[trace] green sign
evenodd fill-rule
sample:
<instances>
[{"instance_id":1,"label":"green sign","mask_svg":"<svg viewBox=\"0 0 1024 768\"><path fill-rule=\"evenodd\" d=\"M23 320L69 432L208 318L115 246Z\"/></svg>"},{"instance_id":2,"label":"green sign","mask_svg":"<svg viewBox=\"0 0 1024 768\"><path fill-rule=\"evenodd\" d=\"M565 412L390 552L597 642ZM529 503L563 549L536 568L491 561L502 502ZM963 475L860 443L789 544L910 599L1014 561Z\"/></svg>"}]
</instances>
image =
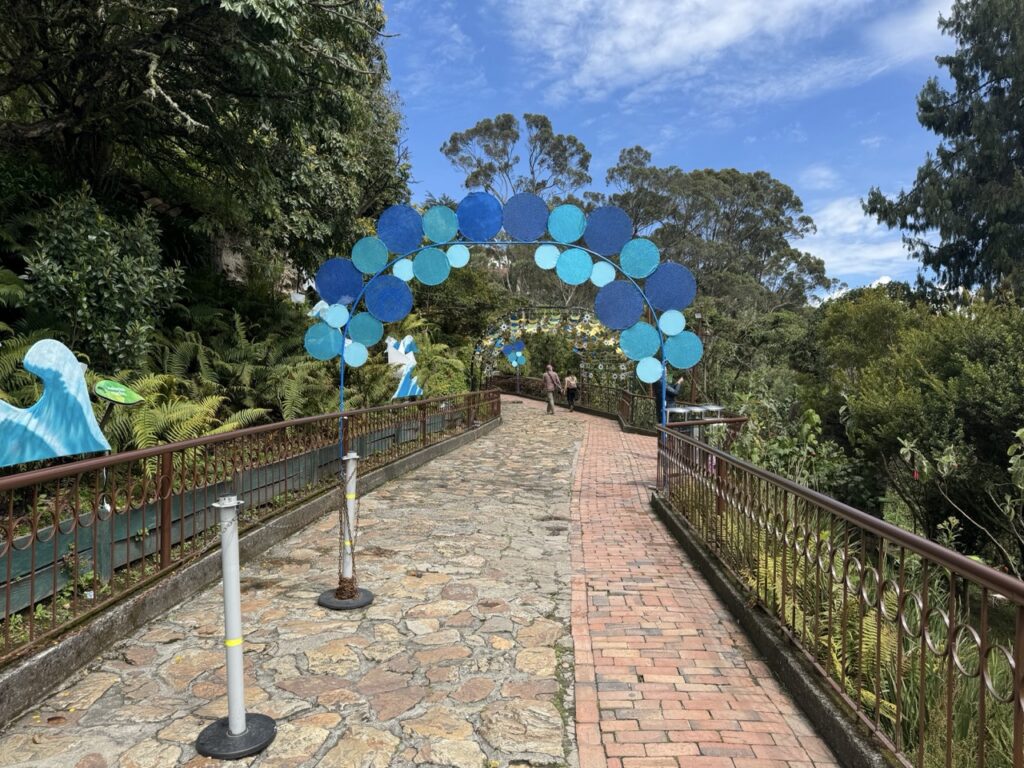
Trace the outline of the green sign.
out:
<instances>
[{"instance_id":1,"label":"green sign","mask_svg":"<svg viewBox=\"0 0 1024 768\"><path fill-rule=\"evenodd\" d=\"M95 386L94 391L97 396L112 403L129 406L137 405L145 400L143 397L121 383L111 380L100 380Z\"/></svg>"}]
</instances>

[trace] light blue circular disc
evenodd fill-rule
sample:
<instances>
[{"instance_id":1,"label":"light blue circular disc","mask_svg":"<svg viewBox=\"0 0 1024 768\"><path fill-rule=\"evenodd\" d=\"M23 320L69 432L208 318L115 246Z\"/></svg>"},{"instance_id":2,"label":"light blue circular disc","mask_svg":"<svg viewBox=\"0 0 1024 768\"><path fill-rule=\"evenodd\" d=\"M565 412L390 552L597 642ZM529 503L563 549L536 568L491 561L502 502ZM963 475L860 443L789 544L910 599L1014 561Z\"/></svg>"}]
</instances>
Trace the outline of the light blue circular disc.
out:
<instances>
[{"instance_id":1,"label":"light blue circular disc","mask_svg":"<svg viewBox=\"0 0 1024 768\"><path fill-rule=\"evenodd\" d=\"M620 265L625 273L631 277L638 279L647 277L658 267L660 256L657 246L651 241L645 238L636 238L626 243L623 247L620 254Z\"/></svg>"},{"instance_id":2,"label":"light blue circular disc","mask_svg":"<svg viewBox=\"0 0 1024 768\"><path fill-rule=\"evenodd\" d=\"M681 369L689 369L698 363L703 355L703 344L697 335L689 331L685 331L666 340L665 345L665 357L668 363L674 367Z\"/></svg>"},{"instance_id":3,"label":"light blue circular disc","mask_svg":"<svg viewBox=\"0 0 1024 768\"><path fill-rule=\"evenodd\" d=\"M677 310L669 310L661 314L658 322L660 330L667 336L674 336L680 333L685 329L686 323L683 313Z\"/></svg>"},{"instance_id":4,"label":"light blue circular disc","mask_svg":"<svg viewBox=\"0 0 1024 768\"><path fill-rule=\"evenodd\" d=\"M456 268L461 268L466 266L469 262L470 256L470 252L467 246L460 244L456 244L449 247L446 253L448 261L451 267Z\"/></svg>"},{"instance_id":5,"label":"light blue circular disc","mask_svg":"<svg viewBox=\"0 0 1024 768\"><path fill-rule=\"evenodd\" d=\"M650 384L658 381L662 378L664 370L662 363L654 357L646 357L638 362L636 369L636 375L642 382Z\"/></svg>"},{"instance_id":6,"label":"light blue circular disc","mask_svg":"<svg viewBox=\"0 0 1024 768\"><path fill-rule=\"evenodd\" d=\"M413 266L415 277L423 284L433 286L442 283L449 276L451 267L446 254L438 248L428 247L419 252L413 260Z\"/></svg>"},{"instance_id":7,"label":"light blue circular disc","mask_svg":"<svg viewBox=\"0 0 1024 768\"><path fill-rule=\"evenodd\" d=\"M360 272L371 275L375 274L385 267L388 261L388 250L383 241L376 237L363 237L352 247L352 261Z\"/></svg>"},{"instance_id":8,"label":"light blue circular disc","mask_svg":"<svg viewBox=\"0 0 1024 768\"><path fill-rule=\"evenodd\" d=\"M392 273L400 279L406 282L410 281L415 276L413 263L411 259L401 259L395 262L392 268Z\"/></svg>"},{"instance_id":9,"label":"light blue circular disc","mask_svg":"<svg viewBox=\"0 0 1024 768\"><path fill-rule=\"evenodd\" d=\"M582 210L575 205L565 204L557 207L551 211L548 220L548 231L553 239L562 243L573 243L580 239L586 227L586 217Z\"/></svg>"},{"instance_id":10,"label":"light blue circular disc","mask_svg":"<svg viewBox=\"0 0 1024 768\"><path fill-rule=\"evenodd\" d=\"M339 304L335 304L330 306L324 314L323 319L331 328L339 329L345 326L349 319L349 310L343 305Z\"/></svg>"},{"instance_id":11,"label":"light blue circular disc","mask_svg":"<svg viewBox=\"0 0 1024 768\"><path fill-rule=\"evenodd\" d=\"M322 322L318 322L305 331L304 345L308 353L317 360L330 360L341 353L343 341L341 333Z\"/></svg>"},{"instance_id":12,"label":"light blue circular disc","mask_svg":"<svg viewBox=\"0 0 1024 768\"><path fill-rule=\"evenodd\" d=\"M579 285L587 281L592 273L593 263L590 255L581 249L573 248L565 251L559 256L556 265L556 273L563 282L570 285Z\"/></svg>"},{"instance_id":13,"label":"light blue circular disc","mask_svg":"<svg viewBox=\"0 0 1024 768\"><path fill-rule=\"evenodd\" d=\"M536 249L534 259L538 267L545 270L554 269L559 258L560 252L558 248L551 244L545 244L540 246Z\"/></svg>"},{"instance_id":14,"label":"light blue circular disc","mask_svg":"<svg viewBox=\"0 0 1024 768\"><path fill-rule=\"evenodd\" d=\"M456 213L446 206L433 206L423 214L423 227L426 237L433 242L440 243L447 242L454 239L458 231L458 219Z\"/></svg>"},{"instance_id":15,"label":"light blue circular disc","mask_svg":"<svg viewBox=\"0 0 1024 768\"><path fill-rule=\"evenodd\" d=\"M368 360L368 351L366 346L358 342L351 341L345 346L344 355L344 360L347 365L354 367L360 367Z\"/></svg>"},{"instance_id":16,"label":"light blue circular disc","mask_svg":"<svg viewBox=\"0 0 1024 768\"><path fill-rule=\"evenodd\" d=\"M645 358L653 356L660 348L661 342L659 333L653 326L645 322L638 322L625 330L621 333L619 345L624 355L631 360L639 361Z\"/></svg>"},{"instance_id":17,"label":"light blue circular disc","mask_svg":"<svg viewBox=\"0 0 1024 768\"><path fill-rule=\"evenodd\" d=\"M603 261L599 261L593 265L593 269L589 280L596 286L600 288L610 283L614 280L616 275L614 266L607 262Z\"/></svg>"},{"instance_id":18,"label":"light blue circular disc","mask_svg":"<svg viewBox=\"0 0 1024 768\"><path fill-rule=\"evenodd\" d=\"M361 312L352 317L348 325L348 335L351 340L369 347L377 343L383 337L383 324L367 312Z\"/></svg>"}]
</instances>

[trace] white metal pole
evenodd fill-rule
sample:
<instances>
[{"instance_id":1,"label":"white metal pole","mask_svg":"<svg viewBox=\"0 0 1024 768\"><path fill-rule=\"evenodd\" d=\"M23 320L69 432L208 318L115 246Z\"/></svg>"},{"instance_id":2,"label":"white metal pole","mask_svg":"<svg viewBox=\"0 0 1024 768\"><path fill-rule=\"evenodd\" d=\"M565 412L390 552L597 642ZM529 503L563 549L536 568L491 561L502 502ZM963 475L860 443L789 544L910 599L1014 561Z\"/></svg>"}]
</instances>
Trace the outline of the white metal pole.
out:
<instances>
[{"instance_id":1,"label":"white metal pole","mask_svg":"<svg viewBox=\"0 0 1024 768\"><path fill-rule=\"evenodd\" d=\"M223 577L225 644L227 672L228 704L228 730L230 735L239 735L246 731L246 717L244 695L244 672L240 599L239 544L237 517L238 500L236 496L222 496L213 506L219 510Z\"/></svg>"},{"instance_id":2,"label":"white metal pole","mask_svg":"<svg viewBox=\"0 0 1024 768\"><path fill-rule=\"evenodd\" d=\"M349 579L353 578L354 570L354 541L357 528L357 497L356 493L358 453L350 452L344 456L346 477L345 496L346 512L342 519L343 529L342 578Z\"/></svg>"}]
</instances>

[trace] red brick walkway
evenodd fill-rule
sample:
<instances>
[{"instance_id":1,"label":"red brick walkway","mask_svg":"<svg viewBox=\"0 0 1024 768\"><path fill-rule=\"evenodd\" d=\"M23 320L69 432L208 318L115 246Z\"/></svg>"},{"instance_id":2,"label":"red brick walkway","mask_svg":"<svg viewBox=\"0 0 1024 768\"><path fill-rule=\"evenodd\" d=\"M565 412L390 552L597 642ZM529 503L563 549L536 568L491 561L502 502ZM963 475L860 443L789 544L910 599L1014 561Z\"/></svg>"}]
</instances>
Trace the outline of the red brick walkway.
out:
<instances>
[{"instance_id":1,"label":"red brick walkway","mask_svg":"<svg viewBox=\"0 0 1024 768\"><path fill-rule=\"evenodd\" d=\"M572 629L576 652L576 715L580 768L675 768L805 768L838 764L762 662L736 623L649 507L650 488L655 476L655 439L623 433L613 421L561 411L553 418L582 420L587 426L574 480L572 512Z\"/></svg>"}]
</instances>

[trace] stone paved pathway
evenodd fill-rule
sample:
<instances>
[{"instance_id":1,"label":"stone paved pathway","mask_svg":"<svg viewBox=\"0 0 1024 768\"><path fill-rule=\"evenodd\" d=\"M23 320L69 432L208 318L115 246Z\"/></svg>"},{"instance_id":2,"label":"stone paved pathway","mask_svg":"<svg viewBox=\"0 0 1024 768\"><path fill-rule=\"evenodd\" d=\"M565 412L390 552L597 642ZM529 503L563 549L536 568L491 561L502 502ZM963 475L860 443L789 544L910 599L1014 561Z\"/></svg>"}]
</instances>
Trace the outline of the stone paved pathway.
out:
<instances>
[{"instance_id":1,"label":"stone paved pathway","mask_svg":"<svg viewBox=\"0 0 1024 768\"><path fill-rule=\"evenodd\" d=\"M574 480L572 508L572 630L576 653L576 718L581 768L809 768L816 766L838 768L835 759L764 665L734 620L649 507L650 489L655 480L655 438L624 434L613 421L577 414L570 417L587 426Z\"/></svg>"},{"instance_id":2,"label":"stone paved pathway","mask_svg":"<svg viewBox=\"0 0 1024 768\"><path fill-rule=\"evenodd\" d=\"M192 744L204 724L225 713L220 585L170 611L73 677L69 685L0 736L0 766L79 768L158 768L232 765L268 767L380 768L417 765L467 768L576 765L572 683L572 644L568 625L570 605L569 508L573 463L584 429L580 422L544 418L526 406L509 405L502 428L369 494L362 502L358 562L360 581L378 595L371 608L335 614L314 605L317 594L337 579L337 528L328 518L285 541L243 569L243 603L250 709L276 717L280 735L262 756L229 764L196 757Z\"/></svg>"}]
</instances>

